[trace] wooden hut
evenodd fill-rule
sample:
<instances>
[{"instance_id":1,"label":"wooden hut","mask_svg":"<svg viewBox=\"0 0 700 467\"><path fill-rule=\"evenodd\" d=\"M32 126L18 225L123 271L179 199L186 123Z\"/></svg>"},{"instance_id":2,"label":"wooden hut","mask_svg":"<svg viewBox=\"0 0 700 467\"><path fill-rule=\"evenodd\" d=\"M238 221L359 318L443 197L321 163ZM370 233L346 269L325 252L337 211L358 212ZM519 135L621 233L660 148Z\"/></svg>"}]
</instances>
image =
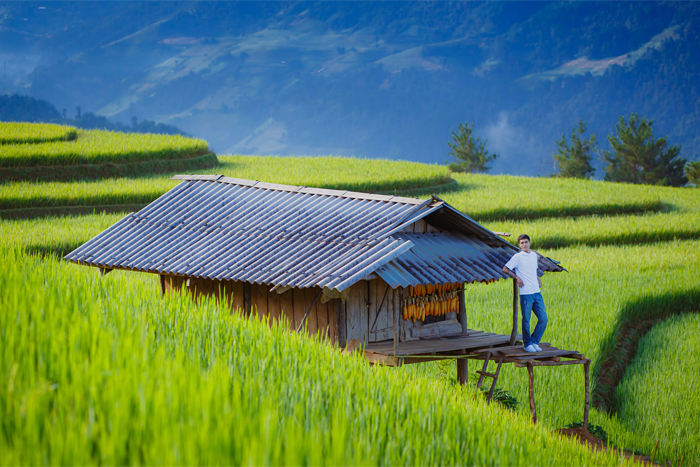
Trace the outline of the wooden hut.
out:
<instances>
[{"instance_id":1,"label":"wooden hut","mask_svg":"<svg viewBox=\"0 0 700 467\"><path fill-rule=\"evenodd\" d=\"M459 358L458 373L461 381L465 381L467 357L485 360L483 376L498 377L485 371L490 357L504 363L521 357L482 350L499 348L517 355L517 286L514 290L513 332L508 336L468 329L467 317L470 304L464 300L464 285L508 279L500 269L518 249L436 196L422 199L273 184L214 175L179 175L172 178L182 182L137 213L130 214L65 257L70 261L97 267L104 274L116 268L158 274L163 294L183 287L197 295L218 295L234 310L272 321L284 316L291 327L327 339L341 347L361 345L370 362L398 365L438 358ZM557 262L539 255L540 272L564 270ZM561 359L563 351L549 348L539 356L540 362Z\"/></svg>"}]
</instances>

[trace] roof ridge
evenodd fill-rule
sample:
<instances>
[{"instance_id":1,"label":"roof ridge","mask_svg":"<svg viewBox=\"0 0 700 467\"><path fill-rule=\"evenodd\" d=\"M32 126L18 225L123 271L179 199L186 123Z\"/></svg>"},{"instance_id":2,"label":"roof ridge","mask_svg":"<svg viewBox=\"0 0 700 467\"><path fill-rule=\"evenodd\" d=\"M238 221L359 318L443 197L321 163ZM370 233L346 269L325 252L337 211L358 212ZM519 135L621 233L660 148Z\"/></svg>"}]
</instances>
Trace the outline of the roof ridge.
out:
<instances>
[{"instance_id":1,"label":"roof ridge","mask_svg":"<svg viewBox=\"0 0 700 467\"><path fill-rule=\"evenodd\" d=\"M341 197L356 199L361 199L390 202L415 205L424 203L426 200L418 198L413 198L391 195L385 195L343 190L339 190L310 187L298 185L297 186L280 184L228 177L219 174L209 175L181 174L171 177L171 180L192 181L206 181L245 186L252 188L290 192L295 193L312 194Z\"/></svg>"}]
</instances>

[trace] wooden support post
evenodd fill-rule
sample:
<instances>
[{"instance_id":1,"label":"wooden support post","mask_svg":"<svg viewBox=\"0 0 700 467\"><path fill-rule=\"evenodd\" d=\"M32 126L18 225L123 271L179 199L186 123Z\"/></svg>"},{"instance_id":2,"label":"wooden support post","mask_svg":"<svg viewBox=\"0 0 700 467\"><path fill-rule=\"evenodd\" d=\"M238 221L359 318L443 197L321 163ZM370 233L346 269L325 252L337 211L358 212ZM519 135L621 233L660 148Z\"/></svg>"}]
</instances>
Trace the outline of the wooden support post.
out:
<instances>
[{"instance_id":1,"label":"wooden support post","mask_svg":"<svg viewBox=\"0 0 700 467\"><path fill-rule=\"evenodd\" d=\"M336 308L335 313L336 319L336 323L338 334L338 343L339 347L343 348L347 345L346 314L346 304L339 298L334 300Z\"/></svg>"},{"instance_id":2,"label":"wooden support post","mask_svg":"<svg viewBox=\"0 0 700 467\"><path fill-rule=\"evenodd\" d=\"M584 431L588 432L589 410L589 393L590 395L589 386L589 370L590 360L587 360L584 364L585 386L585 395L584 410L583 425Z\"/></svg>"},{"instance_id":3,"label":"wooden support post","mask_svg":"<svg viewBox=\"0 0 700 467\"><path fill-rule=\"evenodd\" d=\"M467 334L468 330L466 312L465 296L464 291L464 284L461 285L461 290L458 291L458 300L459 306L458 321L460 322L463 334Z\"/></svg>"},{"instance_id":4,"label":"wooden support post","mask_svg":"<svg viewBox=\"0 0 700 467\"><path fill-rule=\"evenodd\" d=\"M535 405L534 392L534 376L532 363L528 362L527 366L528 370L529 382L529 399L530 407L532 415L532 419L533 425L537 423L536 409Z\"/></svg>"},{"instance_id":5,"label":"wooden support post","mask_svg":"<svg viewBox=\"0 0 700 467\"><path fill-rule=\"evenodd\" d=\"M400 311L397 309L394 310L393 329L393 333L394 347L393 349L394 353L394 357L397 357L399 352L399 319Z\"/></svg>"},{"instance_id":6,"label":"wooden support post","mask_svg":"<svg viewBox=\"0 0 700 467\"><path fill-rule=\"evenodd\" d=\"M513 278L513 324L510 339L509 345L514 345L516 340L517 333L518 327L517 323L518 319L518 302L519 290L517 280Z\"/></svg>"},{"instance_id":7,"label":"wooden support post","mask_svg":"<svg viewBox=\"0 0 700 467\"><path fill-rule=\"evenodd\" d=\"M468 382L468 360L465 358L459 358L456 360L457 366L457 378L461 386L465 386ZM466 350L462 350L460 353L463 355L466 354Z\"/></svg>"}]
</instances>

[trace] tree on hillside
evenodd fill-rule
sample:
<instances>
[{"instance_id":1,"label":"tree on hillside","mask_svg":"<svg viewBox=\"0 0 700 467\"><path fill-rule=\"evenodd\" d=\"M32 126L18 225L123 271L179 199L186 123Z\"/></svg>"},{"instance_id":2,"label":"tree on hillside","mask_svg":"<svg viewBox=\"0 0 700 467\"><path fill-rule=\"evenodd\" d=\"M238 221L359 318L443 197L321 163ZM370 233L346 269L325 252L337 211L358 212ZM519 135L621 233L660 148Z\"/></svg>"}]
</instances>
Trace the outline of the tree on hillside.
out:
<instances>
[{"instance_id":1,"label":"tree on hillside","mask_svg":"<svg viewBox=\"0 0 700 467\"><path fill-rule=\"evenodd\" d=\"M563 134L561 140L556 140L557 150L553 156L556 162L555 164L558 168L557 176L572 178L591 178L596 170L591 166L592 154L597 149L596 134L587 139L582 138L586 130L586 124L581 118L577 126L572 129L570 145Z\"/></svg>"},{"instance_id":2,"label":"tree on hillside","mask_svg":"<svg viewBox=\"0 0 700 467\"><path fill-rule=\"evenodd\" d=\"M473 122L468 125L460 123L458 129L459 133L452 132L453 143L447 142L450 149L449 155L457 159L456 162L449 163L449 170L456 172L466 172L471 173L488 171L491 167L486 164L498 158L499 154L490 154L485 146L488 140L480 141L479 137L474 138L473 131Z\"/></svg>"},{"instance_id":3,"label":"tree on hillside","mask_svg":"<svg viewBox=\"0 0 700 467\"><path fill-rule=\"evenodd\" d=\"M607 162L605 180L641 184L650 184L672 186L683 186L688 180L683 174L686 160L679 156L680 147L675 145L667 149L666 137L654 139L652 132L653 121L638 117L637 113L633 113L628 122L621 116L616 126L617 134L608 136L608 140L613 148L613 152L605 151L602 158Z\"/></svg>"},{"instance_id":4,"label":"tree on hillside","mask_svg":"<svg viewBox=\"0 0 700 467\"><path fill-rule=\"evenodd\" d=\"M698 188L700 188L700 161L695 161L686 164L685 169L685 173L690 183L694 184Z\"/></svg>"}]
</instances>

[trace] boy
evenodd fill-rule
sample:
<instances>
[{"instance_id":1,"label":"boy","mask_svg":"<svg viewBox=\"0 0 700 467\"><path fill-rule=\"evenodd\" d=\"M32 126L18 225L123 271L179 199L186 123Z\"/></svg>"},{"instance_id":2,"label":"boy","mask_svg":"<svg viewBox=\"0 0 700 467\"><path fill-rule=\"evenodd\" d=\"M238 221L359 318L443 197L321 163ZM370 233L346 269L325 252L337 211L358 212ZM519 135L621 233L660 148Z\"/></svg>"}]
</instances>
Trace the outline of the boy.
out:
<instances>
[{"instance_id":1,"label":"boy","mask_svg":"<svg viewBox=\"0 0 700 467\"><path fill-rule=\"evenodd\" d=\"M519 288L522 317L522 331L524 350L528 352L537 352L542 350L539 346L548 321L544 302L540 290L542 284L537 274L538 266L538 255L530 249L530 236L523 234L518 237L518 244L521 250L512 257L502 269L505 274L517 280ZM530 319L533 310L538 320L534 333L530 334Z\"/></svg>"}]
</instances>

